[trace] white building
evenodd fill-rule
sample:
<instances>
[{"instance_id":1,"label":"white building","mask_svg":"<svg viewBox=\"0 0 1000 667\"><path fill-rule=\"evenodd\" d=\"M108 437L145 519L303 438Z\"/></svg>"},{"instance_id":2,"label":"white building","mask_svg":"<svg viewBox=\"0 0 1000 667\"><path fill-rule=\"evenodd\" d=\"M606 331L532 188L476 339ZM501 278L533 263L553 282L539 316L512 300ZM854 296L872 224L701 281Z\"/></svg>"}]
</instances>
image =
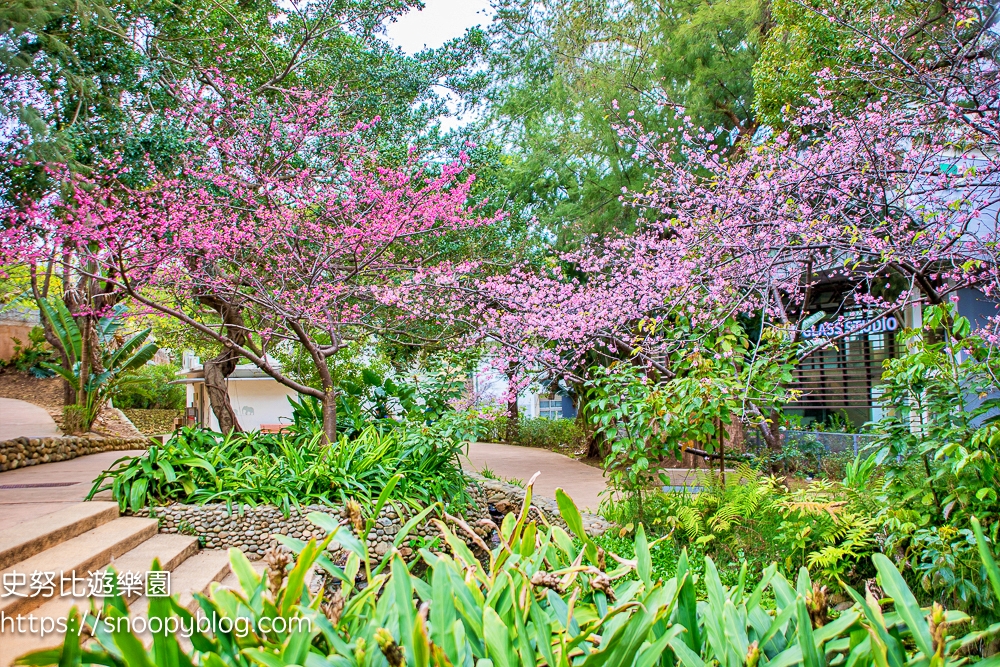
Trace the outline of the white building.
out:
<instances>
[{"instance_id":1,"label":"white building","mask_svg":"<svg viewBox=\"0 0 1000 667\"><path fill-rule=\"evenodd\" d=\"M518 393L518 410L521 417L555 419L564 418L571 419L576 416L576 409L570 396L564 391L553 392L536 384L532 384ZM480 365L473 377L472 386L475 400L478 405L495 405L502 409L506 408L509 383L506 375L486 363Z\"/></svg>"},{"instance_id":2,"label":"white building","mask_svg":"<svg viewBox=\"0 0 1000 667\"><path fill-rule=\"evenodd\" d=\"M237 367L227 380L230 402L242 428L247 431L256 430L275 430L290 423L292 412L288 398L297 398L297 393L274 380L252 364L245 364ZM186 385L186 398L185 402L188 425L200 425L215 431L219 430L218 422L211 408L208 395L205 387L203 366L199 358L190 353L184 353L182 360L182 369L178 372L179 382Z\"/></svg>"}]
</instances>

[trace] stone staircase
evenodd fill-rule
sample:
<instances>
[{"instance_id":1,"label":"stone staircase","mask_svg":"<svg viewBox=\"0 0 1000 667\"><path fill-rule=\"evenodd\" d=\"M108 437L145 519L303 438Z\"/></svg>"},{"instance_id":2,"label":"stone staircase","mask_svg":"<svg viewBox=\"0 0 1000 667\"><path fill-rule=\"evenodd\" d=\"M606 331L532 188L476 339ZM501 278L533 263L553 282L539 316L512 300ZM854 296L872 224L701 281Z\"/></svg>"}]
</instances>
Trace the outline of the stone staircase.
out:
<instances>
[{"instance_id":1,"label":"stone staircase","mask_svg":"<svg viewBox=\"0 0 1000 667\"><path fill-rule=\"evenodd\" d=\"M197 538L178 534L158 534L156 519L119 516L118 504L110 502L83 502L0 531L0 667L7 667L25 653L60 645L64 637L57 632L42 637L38 631L45 619L65 619L73 606L89 610L86 581L92 572L102 572L112 565L118 573L131 572L143 580L154 558L159 558L162 568L170 572L170 594L179 595L181 603L193 612L196 607L193 593L207 593L212 583L222 581L230 575L228 556L224 550L199 550ZM148 605L143 586L126 597L134 613L142 613ZM48 596L48 576L53 575L53 596ZM41 573L34 588L31 584L33 573ZM25 632L19 632L16 624L19 616ZM35 632L30 631L31 616L35 619Z\"/></svg>"}]
</instances>

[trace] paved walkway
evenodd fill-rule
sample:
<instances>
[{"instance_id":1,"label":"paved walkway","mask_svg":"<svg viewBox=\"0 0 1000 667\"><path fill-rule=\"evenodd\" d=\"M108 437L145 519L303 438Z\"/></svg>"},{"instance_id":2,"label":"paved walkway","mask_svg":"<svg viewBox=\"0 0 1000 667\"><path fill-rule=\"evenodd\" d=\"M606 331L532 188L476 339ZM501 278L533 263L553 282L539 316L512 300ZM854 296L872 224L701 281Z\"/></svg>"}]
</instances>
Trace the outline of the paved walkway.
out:
<instances>
[{"instance_id":1,"label":"paved walkway","mask_svg":"<svg viewBox=\"0 0 1000 667\"><path fill-rule=\"evenodd\" d=\"M9 398L0 398L0 441L21 437L44 437L61 435L60 431L47 411L43 408L28 402Z\"/></svg>"},{"instance_id":2,"label":"paved walkway","mask_svg":"<svg viewBox=\"0 0 1000 667\"><path fill-rule=\"evenodd\" d=\"M65 461L26 467L0 473L0 529L7 528L22 521L34 519L84 499L92 487L92 483L102 471L110 467L119 457L141 455L145 450L135 450L100 453Z\"/></svg>"},{"instance_id":3,"label":"paved walkway","mask_svg":"<svg viewBox=\"0 0 1000 667\"><path fill-rule=\"evenodd\" d=\"M599 494L605 490L606 482L601 469L593 467L559 454L543 449L491 443L472 443L467 456L463 457L462 464L465 469L478 473L486 466L503 481L514 478L526 481L536 472L542 472L535 484L535 493L554 499L556 487L561 487L576 503L580 508L596 512L600 504Z\"/></svg>"}]
</instances>

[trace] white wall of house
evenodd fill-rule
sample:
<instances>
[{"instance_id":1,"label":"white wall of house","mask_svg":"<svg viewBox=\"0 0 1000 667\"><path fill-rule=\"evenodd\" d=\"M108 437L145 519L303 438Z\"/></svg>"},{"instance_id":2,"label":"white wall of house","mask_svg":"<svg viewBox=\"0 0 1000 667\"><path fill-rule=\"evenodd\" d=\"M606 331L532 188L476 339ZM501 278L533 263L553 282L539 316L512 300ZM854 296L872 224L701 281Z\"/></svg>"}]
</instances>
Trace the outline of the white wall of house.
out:
<instances>
[{"instance_id":1,"label":"white wall of house","mask_svg":"<svg viewBox=\"0 0 1000 667\"><path fill-rule=\"evenodd\" d=\"M476 370L473 376L473 397L476 405L482 407L495 407L506 410L509 383L506 375L486 363L482 363ZM538 403L537 394L529 387L518 394L518 407L521 415L529 417L537 417L538 409Z\"/></svg>"},{"instance_id":2,"label":"white wall of house","mask_svg":"<svg viewBox=\"0 0 1000 667\"><path fill-rule=\"evenodd\" d=\"M267 376L259 377L262 373L252 366L247 365L238 367L232 377L227 380L230 401L242 428L247 431L260 429L264 425L288 424L291 420L292 410L287 397L297 398L297 393ZM201 373L202 367L198 358L185 355L179 376L186 381L186 407L197 409L200 423L210 430L219 431L219 425L211 408Z\"/></svg>"}]
</instances>

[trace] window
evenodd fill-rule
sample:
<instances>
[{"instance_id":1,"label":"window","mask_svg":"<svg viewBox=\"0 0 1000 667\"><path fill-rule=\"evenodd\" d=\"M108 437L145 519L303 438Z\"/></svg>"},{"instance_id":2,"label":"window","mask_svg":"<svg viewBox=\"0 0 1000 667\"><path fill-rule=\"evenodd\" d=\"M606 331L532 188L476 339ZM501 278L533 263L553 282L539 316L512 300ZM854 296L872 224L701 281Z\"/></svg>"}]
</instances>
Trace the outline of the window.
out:
<instances>
[{"instance_id":1,"label":"window","mask_svg":"<svg viewBox=\"0 0 1000 667\"><path fill-rule=\"evenodd\" d=\"M549 419L561 419L563 415L562 408L562 397L550 395L543 395L539 397L539 417Z\"/></svg>"}]
</instances>

